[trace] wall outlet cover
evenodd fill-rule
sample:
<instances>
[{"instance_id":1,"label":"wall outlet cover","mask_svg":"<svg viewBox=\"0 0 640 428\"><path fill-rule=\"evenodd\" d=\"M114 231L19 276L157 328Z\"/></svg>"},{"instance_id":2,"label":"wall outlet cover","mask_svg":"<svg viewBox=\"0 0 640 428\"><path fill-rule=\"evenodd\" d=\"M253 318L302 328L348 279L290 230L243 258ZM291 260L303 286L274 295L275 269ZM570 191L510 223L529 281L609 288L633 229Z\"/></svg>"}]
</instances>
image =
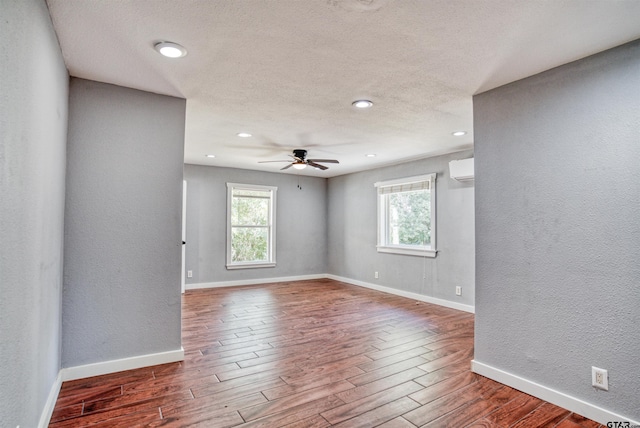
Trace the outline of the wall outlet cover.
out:
<instances>
[{"instance_id":1,"label":"wall outlet cover","mask_svg":"<svg viewBox=\"0 0 640 428\"><path fill-rule=\"evenodd\" d=\"M592 387L607 391L609 390L608 385L608 372L607 370L592 366Z\"/></svg>"}]
</instances>

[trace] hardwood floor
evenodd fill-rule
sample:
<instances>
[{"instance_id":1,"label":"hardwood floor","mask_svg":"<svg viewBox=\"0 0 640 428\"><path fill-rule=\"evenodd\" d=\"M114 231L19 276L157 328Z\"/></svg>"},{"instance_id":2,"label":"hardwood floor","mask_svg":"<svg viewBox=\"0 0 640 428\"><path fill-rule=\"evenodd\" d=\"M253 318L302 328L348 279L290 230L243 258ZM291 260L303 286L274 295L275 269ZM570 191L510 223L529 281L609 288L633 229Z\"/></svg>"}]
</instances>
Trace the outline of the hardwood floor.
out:
<instances>
[{"instance_id":1,"label":"hardwood floor","mask_svg":"<svg viewBox=\"0 0 640 428\"><path fill-rule=\"evenodd\" d=\"M241 287L188 291L183 298L183 331L184 361L63 383L50 424L52 428L95 426L100 427L319 427L500 427L527 428L532 427L585 428L602 427L597 423L471 372L474 315L329 280L316 280Z\"/></svg>"}]
</instances>

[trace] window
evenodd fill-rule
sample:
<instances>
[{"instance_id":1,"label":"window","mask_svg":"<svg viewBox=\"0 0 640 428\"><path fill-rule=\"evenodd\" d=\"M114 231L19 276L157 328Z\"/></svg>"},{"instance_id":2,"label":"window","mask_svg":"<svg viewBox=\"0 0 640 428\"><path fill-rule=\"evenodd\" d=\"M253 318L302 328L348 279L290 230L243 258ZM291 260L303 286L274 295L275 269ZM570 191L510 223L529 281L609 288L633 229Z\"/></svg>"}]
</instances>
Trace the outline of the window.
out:
<instances>
[{"instance_id":1,"label":"window","mask_svg":"<svg viewBox=\"0 0 640 428\"><path fill-rule=\"evenodd\" d=\"M275 267L275 204L277 187L227 183L227 269Z\"/></svg>"},{"instance_id":2,"label":"window","mask_svg":"<svg viewBox=\"0 0 640 428\"><path fill-rule=\"evenodd\" d=\"M436 173L425 175L375 183L378 194L378 236L377 251L382 252L432 257L436 257L436 230L435 189Z\"/></svg>"}]
</instances>

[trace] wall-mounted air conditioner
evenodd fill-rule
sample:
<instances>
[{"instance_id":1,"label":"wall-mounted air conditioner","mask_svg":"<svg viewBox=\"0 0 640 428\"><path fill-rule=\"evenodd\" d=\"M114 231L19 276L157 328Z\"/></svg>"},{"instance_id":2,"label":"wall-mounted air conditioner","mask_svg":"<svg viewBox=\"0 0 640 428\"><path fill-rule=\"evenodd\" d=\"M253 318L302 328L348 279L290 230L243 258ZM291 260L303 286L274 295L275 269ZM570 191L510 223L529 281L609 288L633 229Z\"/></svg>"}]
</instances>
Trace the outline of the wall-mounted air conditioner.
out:
<instances>
[{"instance_id":1,"label":"wall-mounted air conditioner","mask_svg":"<svg viewBox=\"0 0 640 428\"><path fill-rule=\"evenodd\" d=\"M453 179L460 181L469 181L474 180L474 158L467 158L469 159L454 160L449 163L450 177Z\"/></svg>"}]
</instances>

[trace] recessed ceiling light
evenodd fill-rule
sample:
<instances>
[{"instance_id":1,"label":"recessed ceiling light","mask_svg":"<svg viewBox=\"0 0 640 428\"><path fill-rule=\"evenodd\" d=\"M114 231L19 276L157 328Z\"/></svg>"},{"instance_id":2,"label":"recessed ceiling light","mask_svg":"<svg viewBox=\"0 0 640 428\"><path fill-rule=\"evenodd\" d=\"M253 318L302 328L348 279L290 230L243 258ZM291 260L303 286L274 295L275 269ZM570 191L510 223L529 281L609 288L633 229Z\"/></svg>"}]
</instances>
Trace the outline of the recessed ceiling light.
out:
<instances>
[{"instance_id":1,"label":"recessed ceiling light","mask_svg":"<svg viewBox=\"0 0 640 428\"><path fill-rule=\"evenodd\" d=\"M206 157L209 158L215 158L216 156L212 154L207 154Z\"/></svg>"},{"instance_id":2,"label":"recessed ceiling light","mask_svg":"<svg viewBox=\"0 0 640 428\"><path fill-rule=\"evenodd\" d=\"M457 131L452 133L453 136L462 136L466 135L467 132L465 131Z\"/></svg>"},{"instance_id":3,"label":"recessed ceiling light","mask_svg":"<svg viewBox=\"0 0 640 428\"><path fill-rule=\"evenodd\" d=\"M245 132L241 132L237 133L237 136L243 138L248 138L252 136L252 134Z\"/></svg>"},{"instance_id":4,"label":"recessed ceiling light","mask_svg":"<svg viewBox=\"0 0 640 428\"><path fill-rule=\"evenodd\" d=\"M371 158L376 157L376 154L367 154L364 156Z\"/></svg>"},{"instance_id":5,"label":"recessed ceiling light","mask_svg":"<svg viewBox=\"0 0 640 428\"><path fill-rule=\"evenodd\" d=\"M173 58L178 58L183 57L187 54L187 50L182 46L176 43L164 41L163 42L159 42L154 45L154 48L161 54L166 57Z\"/></svg>"},{"instance_id":6,"label":"recessed ceiling light","mask_svg":"<svg viewBox=\"0 0 640 428\"><path fill-rule=\"evenodd\" d=\"M373 102L369 100L357 100L352 103L352 105L355 107L360 109L364 109L369 108L373 106Z\"/></svg>"}]
</instances>

